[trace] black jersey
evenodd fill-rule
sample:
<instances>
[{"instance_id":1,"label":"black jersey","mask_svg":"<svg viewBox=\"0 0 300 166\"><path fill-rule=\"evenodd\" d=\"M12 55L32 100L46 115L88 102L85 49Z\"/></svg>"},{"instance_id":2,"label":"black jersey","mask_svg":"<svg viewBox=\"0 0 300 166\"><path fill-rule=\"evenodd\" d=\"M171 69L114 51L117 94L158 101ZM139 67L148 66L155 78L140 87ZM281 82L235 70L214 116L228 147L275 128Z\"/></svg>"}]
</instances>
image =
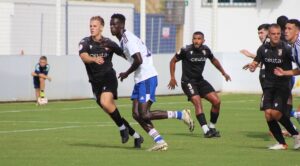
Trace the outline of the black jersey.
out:
<instances>
[{"instance_id":1,"label":"black jersey","mask_svg":"<svg viewBox=\"0 0 300 166\"><path fill-rule=\"evenodd\" d=\"M254 60L255 61L259 63L262 62L265 67L265 79L263 84L262 85L263 88L270 87L288 87L290 83L290 77L284 76L286 77L281 77L277 76L274 74L274 70L276 67L280 67L284 70L291 70L292 68L292 60L291 56L292 52L291 48L288 44L284 42L280 42L277 46L273 47L270 43L266 43L262 45L261 45L257 51L257 55Z\"/></svg>"},{"instance_id":2,"label":"black jersey","mask_svg":"<svg viewBox=\"0 0 300 166\"><path fill-rule=\"evenodd\" d=\"M202 80L203 78L202 74L204 69L206 60L208 57L211 61L214 57L210 49L205 45L200 46L199 48L195 48L193 44L190 45L188 45L184 48L183 48L175 55L177 60L182 60L182 76L181 80L184 81L190 81L190 82Z\"/></svg>"},{"instance_id":3,"label":"black jersey","mask_svg":"<svg viewBox=\"0 0 300 166\"><path fill-rule=\"evenodd\" d=\"M113 70L112 59L113 53L117 53L119 55L123 54L122 53L121 48L114 42L108 38L102 37L103 38L99 41L94 41L91 37L87 37L83 39L82 39L79 44L79 54L84 53L88 53L88 55L92 57L96 57L100 56L104 58L104 63L100 65L101 64L93 63L85 63L85 65L88 75L90 83L91 82L98 82L102 80L105 75Z\"/></svg>"}]
</instances>

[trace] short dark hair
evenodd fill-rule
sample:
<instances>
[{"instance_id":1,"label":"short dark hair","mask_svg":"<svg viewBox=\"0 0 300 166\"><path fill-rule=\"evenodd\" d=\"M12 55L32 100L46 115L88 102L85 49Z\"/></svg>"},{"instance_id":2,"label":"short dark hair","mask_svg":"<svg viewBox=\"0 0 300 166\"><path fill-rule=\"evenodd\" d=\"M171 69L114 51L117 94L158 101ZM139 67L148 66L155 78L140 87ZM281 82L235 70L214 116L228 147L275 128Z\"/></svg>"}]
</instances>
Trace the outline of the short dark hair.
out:
<instances>
[{"instance_id":1,"label":"short dark hair","mask_svg":"<svg viewBox=\"0 0 300 166\"><path fill-rule=\"evenodd\" d=\"M272 28L276 28L281 29L280 25L275 23L271 24L270 23L269 30Z\"/></svg>"},{"instance_id":2,"label":"short dark hair","mask_svg":"<svg viewBox=\"0 0 300 166\"><path fill-rule=\"evenodd\" d=\"M126 19L124 15L119 13L116 13L112 15L111 18L111 19L116 18L119 20L120 20L121 23L125 24Z\"/></svg>"},{"instance_id":3,"label":"short dark hair","mask_svg":"<svg viewBox=\"0 0 300 166\"><path fill-rule=\"evenodd\" d=\"M104 26L105 22L104 24L104 19L100 16L94 16L90 18L90 21L95 20L99 21L102 26Z\"/></svg>"},{"instance_id":4,"label":"short dark hair","mask_svg":"<svg viewBox=\"0 0 300 166\"><path fill-rule=\"evenodd\" d=\"M266 24L263 24L259 25L257 29L258 31L263 30L261 29L268 30L270 25L271 24L264 23Z\"/></svg>"},{"instance_id":5,"label":"short dark hair","mask_svg":"<svg viewBox=\"0 0 300 166\"><path fill-rule=\"evenodd\" d=\"M40 60L46 60L47 62L47 57L46 56L42 56L41 55Z\"/></svg>"},{"instance_id":6,"label":"short dark hair","mask_svg":"<svg viewBox=\"0 0 300 166\"><path fill-rule=\"evenodd\" d=\"M197 31L193 33L193 37L195 35L202 35L204 39L204 35L201 31Z\"/></svg>"},{"instance_id":7,"label":"short dark hair","mask_svg":"<svg viewBox=\"0 0 300 166\"><path fill-rule=\"evenodd\" d=\"M296 19L291 19L286 22L292 24L294 24L299 30L300 28L300 21Z\"/></svg>"},{"instance_id":8,"label":"short dark hair","mask_svg":"<svg viewBox=\"0 0 300 166\"><path fill-rule=\"evenodd\" d=\"M288 20L289 20L288 17L287 17L283 15L281 17L280 15L277 19L277 23L281 28L283 31L285 28L285 26Z\"/></svg>"}]
</instances>

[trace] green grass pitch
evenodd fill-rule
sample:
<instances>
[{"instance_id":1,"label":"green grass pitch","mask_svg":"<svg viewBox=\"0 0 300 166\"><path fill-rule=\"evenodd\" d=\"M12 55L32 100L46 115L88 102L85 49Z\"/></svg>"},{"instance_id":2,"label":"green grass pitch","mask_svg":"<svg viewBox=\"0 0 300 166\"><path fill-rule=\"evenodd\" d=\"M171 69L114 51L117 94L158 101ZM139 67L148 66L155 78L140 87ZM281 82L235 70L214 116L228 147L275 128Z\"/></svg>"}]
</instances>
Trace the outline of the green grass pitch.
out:
<instances>
[{"instance_id":1,"label":"green grass pitch","mask_svg":"<svg viewBox=\"0 0 300 166\"><path fill-rule=\"evenodd\" d=\"M114 125L112 121L96 104L93 100L51 102L47 105L38 107L33 103L0 103L0 166L7 166L97 166L153 166L198 165L207 166L211 165L222 166L260 166L276 165L281 166L293 166L300 165L300 151L293 150L293 138L286 138L289 148L285 151L269 151L266 146L276 143L274 139L268 135L268 130L263 113L258 110L260 95L232 94L219 94L222 101L220 117L217 126L221 133L222 138L210 139L205 139L197 121L193 134L189 132L187 127L180 121L172 119L154 121L155 126L170 146L167 152L149 152L145 150L153 145L152 140L131 117L131 103L129 98L120 98L117 102L121 114L131 122L133 126L145 139L142 149L138 150L133 148L133 141L132 137L127 144L121 144L118 128ZM194 120L196 120L192 104L187 101L185 96L166 96L157 98L157 102L153 105L152 109L172 110L188 108L192 111ZM208 102L203 101L207 122L210 116L209 112L210 106ZM299 103L300 99L295 97L294 103ZM300 129L299 124L293 119L294 124Z\"/></svg>"}]
</instances>

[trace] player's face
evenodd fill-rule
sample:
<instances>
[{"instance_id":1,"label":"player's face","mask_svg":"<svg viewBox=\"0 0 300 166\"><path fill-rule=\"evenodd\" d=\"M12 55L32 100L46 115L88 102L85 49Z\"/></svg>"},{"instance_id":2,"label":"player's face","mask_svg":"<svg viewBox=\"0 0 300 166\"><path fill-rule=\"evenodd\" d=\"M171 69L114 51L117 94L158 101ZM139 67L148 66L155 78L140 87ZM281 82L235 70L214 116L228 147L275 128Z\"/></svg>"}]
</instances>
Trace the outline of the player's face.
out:
<instances>
[{"instance_id":1,"label":"player's face","mask_svg":"<svg viewBox=\"0 0 300 166\"><path fill-rule=\"evenodd\" d=\"M271 43L274 44L278 44L280 42L281 30L280 28L271 27L269 31L269 35Z\"/></svg>"},{"instance_id":2,"label":"player's face","mask_svg":"<svg viewBox=\"0 0 300 166\"><path fill-rule=\"evenodd\" d=\"M114 36L119 35L121 32L121 30L123 27L122 23L118 20L120 19L114 18L112 18L110 22L110 26L111 34Z\"/></svg>"},{"instance_id":3,"label":"player's face","mask_svg":"<svg viewBox=\"0 0 300 166\"><path fill-rule=\"evenodd\" d=\"M285 34L285 38L288 42L292 42L296 41L297 37L298 39L299 32L298 28L293 24L287 23L286 25Z\"/></svg>"},{"instance_id":4,"label":"player's face","mask_svg":"<svg viewBox=\"0 0 300 166\"><path fill-rule=\"evenodd\" d=\"M194 36L193 34L193 38L192 42L195 47L198 48L203 44L205 40L204 39L202 35L195 34Z\"/></svg>"},{"instance_id":5,"label":"player's face","mask_svg":"<svg viewBox=\"0 0 300 166\"><path fill-rule=\"evenodd\" d=\"M264 42L268 34L268 30L262 29L261 28L258 32L258 36L261 42Z\"/></svg>"},{"instance_id":6,"label":"player's face","mask_svg":"<svg viewBox=\"0 0 300 166\"><path fill-rule=\"evenodd\" d=\"M39 60L39 64L41 67L45 67L47 65L47 61L43 59L41 59Z\"/></svg>"},{"instance_id":7,"label":"player's face","mask_svg":"<svg viewBox=\"0 0 300 166\"><path fill-rule=\"evenodd\" d=\"M92 37L97 37L95 36L101 35L103 29L103 25L101 25L100 21L96 20L91 20L90 23L90 32Z\"/></svg>"}]
</instances>

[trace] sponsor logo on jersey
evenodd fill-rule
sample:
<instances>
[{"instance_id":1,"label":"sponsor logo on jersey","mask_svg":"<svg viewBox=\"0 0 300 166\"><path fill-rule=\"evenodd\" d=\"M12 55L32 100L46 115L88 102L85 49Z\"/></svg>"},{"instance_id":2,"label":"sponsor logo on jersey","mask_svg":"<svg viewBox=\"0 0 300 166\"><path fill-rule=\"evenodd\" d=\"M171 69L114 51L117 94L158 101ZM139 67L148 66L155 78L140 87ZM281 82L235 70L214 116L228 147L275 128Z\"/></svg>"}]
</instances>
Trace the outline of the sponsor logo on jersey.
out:
<instances>
[{"instance_id":1,"label":"sponsor logo on jersey","mask_svg":"<svg viewBox=\"0 0 300 166\"><path fill-rule=\"evenodd\" d=\"M140 100L144 100L145 99L143 95L142 97L141 95Z\"/></svg>"},{"instance_id":2,"label":"sponsor logo on jersey","mask_svg":"<svg viewBox=\"0 0 300 166\"><path fill-rule=\"evenodd\" d=\"M269 63L280 64L282 63L282 60L281 59L271 58L265 58L265 60L264 58L265 62Z\"/></svg>"},{"instance_id":3,"label":"sponsor logo on jersey","mask_svg":"<svg viewBox=\"0 0 300 166\"><path fill-rule=\"evenodd\" d=\"M278 49L278 55L281 56L282 56L282 49Z\"/></svg>"},{"instance_id":4,"label":"sponsor logo on jersey","mask_svg":"<svg viewBox=\"0 0 300 166\"><path fill-rule=\"evenodd\" d=\"M191 58L190 61L193 62L201 62L206 61L206 57L201 57L199 58Z\"/></svg>"}]
</instances>

